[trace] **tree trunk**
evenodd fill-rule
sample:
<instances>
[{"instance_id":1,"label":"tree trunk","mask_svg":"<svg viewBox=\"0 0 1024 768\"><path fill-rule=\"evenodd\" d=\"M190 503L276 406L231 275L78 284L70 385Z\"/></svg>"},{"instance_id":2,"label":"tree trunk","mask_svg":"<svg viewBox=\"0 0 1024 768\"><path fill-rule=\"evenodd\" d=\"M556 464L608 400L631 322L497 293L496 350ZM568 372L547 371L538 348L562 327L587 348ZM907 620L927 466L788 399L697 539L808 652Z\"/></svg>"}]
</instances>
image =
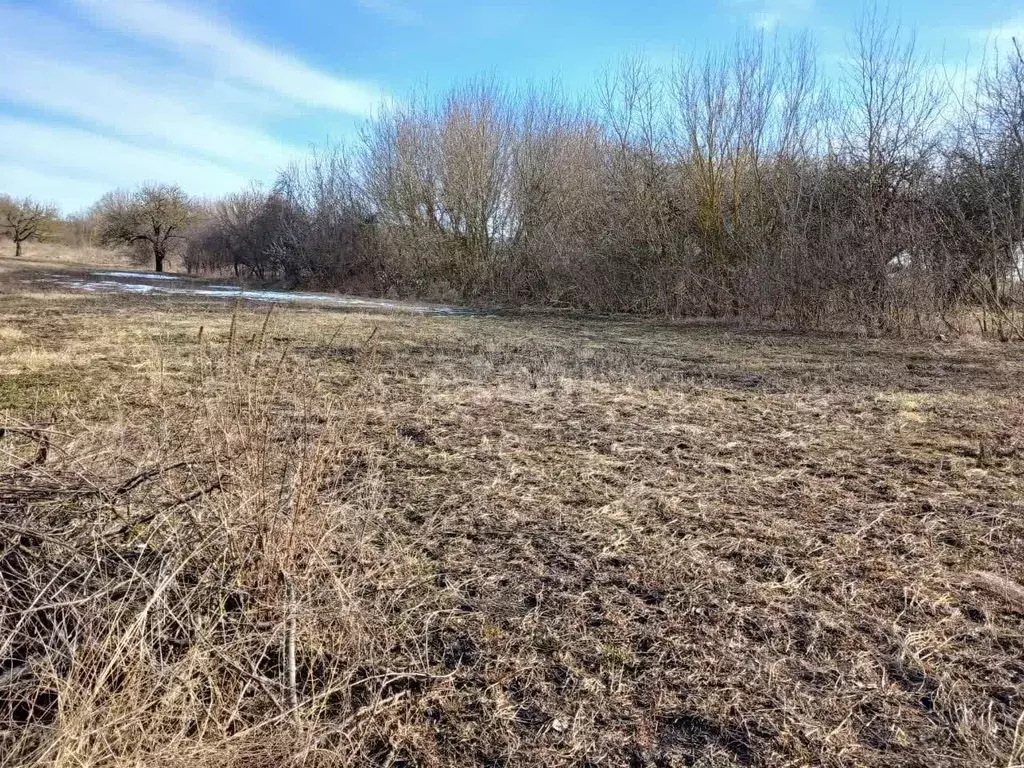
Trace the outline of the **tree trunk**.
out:
<instances>
[{"instance_id":1,"label":"tree trunk","mask_svg":"<svg viewBox=\"0 0 1024 768\"><path fill-rule=\"evenodd\" d=\"M162 274L165 255L163 249L159 248L154 248L155 264L155 271Z\"/></svg>"},{"instance_id":2,"label":"tree trunk","mask_svg":"<svg viewBox=\"0 0 1024 768\"><path fill-rule=\"evenodd\" d=\"M16 250L15 255L16 259L21 257L22 249L22 240L16 238L15 243Z\"/></svg>"}]
</instances>

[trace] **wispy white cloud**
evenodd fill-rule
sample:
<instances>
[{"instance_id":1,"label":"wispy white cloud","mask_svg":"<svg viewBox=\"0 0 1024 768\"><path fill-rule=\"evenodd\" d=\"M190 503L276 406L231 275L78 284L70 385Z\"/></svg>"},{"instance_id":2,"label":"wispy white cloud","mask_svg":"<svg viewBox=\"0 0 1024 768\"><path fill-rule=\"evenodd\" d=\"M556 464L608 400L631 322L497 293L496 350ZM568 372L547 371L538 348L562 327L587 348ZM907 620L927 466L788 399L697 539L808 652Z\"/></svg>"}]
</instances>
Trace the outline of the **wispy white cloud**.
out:
<instances>
[{"instance_id":1,"label":"wispy white cloud","mask_svg":"<svg viewBox=\"0 0 1024 768\"><path fill-rule=\"evenodd\" d=\"M727 6L744 16L747 22L759 30L772 31L781 27L804 25L815 9L815 0L726 0Z\"/></svg>"},{"instance_id":2,"label":"wispy white cloud","mask_svg":"<svg viewBox=\"0 0 1024 768\"><path fill-rule=\"evenodd\" d=\"M154 0L73 0L59 16L0 2L0 43L6 72L0 79L0 192L52 199L69 211L82 207L107 189L153 180L176 182L195 195L219 195L246 185L250 180L271 181L282 166L302 153L306 136L281 134L286 120L293 128L306 118L339 120L344 127L354 116L369 114L380 95L375 88L320 71L296 58L247 40L223 20L211 20L196 11Z\"/></svg>"},{"instance_id":3,"label":"wispy white cloud","mask_svg":"<svg viewBox=\"0 0 1024 768\"><path fill-rule=\"evenodd\" d=\"M408 26L417 26L424 23L425 17L416 9L401 0L358 0L358 4L362 7L396 23Z\"/></svg>"},{"instance_id":4,"label":"wispy white cloud","mask_svg":"<svg viewBox=\"0 0 1024 768\"><path fill-rule=\"evenodd\" d=\"M263 132L215 115L192 95L190 81L175 83L174 77L153 83L134 81L112 72L92 69L86 65L52 59L5 44L5 53L32 74L31 78L0 78L0 96L47 112L72 118L122 137L139 140L147 140L196 153L241 169L260 170L270 164L281 165L297 151ZM175 85L181 85L181 91L176 93Z\"/></svg>"},{"instance_id":5,"label":"wispy white cloud","mask_svg":"<svg viewBox=\"0 0 1024 768\"><path fill-rule=\"evenodd\" d=\"M226 23L206 16L190 8L157 0L74 0L77 5L101 23L171 51L186 59L222 76L254 88L268 91L302 105L361 115L370 114L380 99L380 93L371 85L331 74L313 67L293 56L270 47L244 38Z\"/></svg>"},{"instance_id":6,"label":"wispy white cloud","mask_svg":"<svg viewBox=\"0 0 1024 768\"><path fill-rule=\"evenodd\" d=\"M205 194L225 193L247 184L248 177L231 169L173 152L137 145L77 128L51 125L35 120L0 116L0 134L5 140L0 143L0 164L34 169L41 173L104 184L108 188L134 184L147 180L159 180L179 184L189 190L200 190Z\"/></svg>"}]
</instances>

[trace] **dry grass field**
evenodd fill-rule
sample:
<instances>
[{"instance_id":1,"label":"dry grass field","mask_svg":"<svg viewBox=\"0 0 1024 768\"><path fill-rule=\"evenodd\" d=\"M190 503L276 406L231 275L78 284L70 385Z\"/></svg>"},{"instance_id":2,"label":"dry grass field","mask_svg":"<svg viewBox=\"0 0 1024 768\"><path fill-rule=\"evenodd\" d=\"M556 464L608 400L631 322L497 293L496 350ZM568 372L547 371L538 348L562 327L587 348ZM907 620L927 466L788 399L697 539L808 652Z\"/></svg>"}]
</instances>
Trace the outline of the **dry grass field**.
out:
<instances>
[{"instance_id":1,"label":"dry grass field","mask_svg":"<svg viewBox=\"0 0 1024 768\"><path fill-rule=\"evenodd\" d=\"M446 318L261 307L174 297L60 293L24 281L36 265L0 260L0 644L0 766L10 766L793 766L1023 766L1024 757L1024 347L972 340L877 340L773 334L719 326L540 316Z\"/></svg>"},{"instance_id":2,"label":"dry grass field","mask_svg":"<svg viewBox=\"0 0 1024 768\"><path fill-rule=\"evenodd\" d=\"M0 239L0 276L32 269L49 269L55 267L86 268L101 267L127 267L130 261L125 253L103 248L89 247L74 248L55 243L42 243L30 242L23 245L23 255L19 258L15 258L13 245L8 241Z\"/></svg>"}]
</instances>

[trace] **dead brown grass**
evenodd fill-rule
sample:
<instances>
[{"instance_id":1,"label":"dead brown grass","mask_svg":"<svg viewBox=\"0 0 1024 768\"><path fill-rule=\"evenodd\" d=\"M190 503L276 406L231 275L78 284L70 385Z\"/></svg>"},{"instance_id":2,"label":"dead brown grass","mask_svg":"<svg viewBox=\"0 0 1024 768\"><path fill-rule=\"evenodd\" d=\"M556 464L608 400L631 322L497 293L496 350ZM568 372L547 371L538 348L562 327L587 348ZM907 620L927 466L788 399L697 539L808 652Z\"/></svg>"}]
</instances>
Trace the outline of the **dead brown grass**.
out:
<instances>
[{"instance_id":1,"label":"dead brown grass","mask_svg":"<svg viewBox=\"0 0 1024 768\"><path fill-rule=\"evenodd\" d=\"M55 266L96 267L124 268L130 264L130 260L125 252L116 250L93 247L74 247L56 243L27 242L23 244L23 252L21 258L15 258L13 242L0 238L0 277L23 269Z\"/></svg>"},{"instance_id":2,"label":"dead brown grass","mask_svg":"<svg viewBox=\"0 0 1024 768\"><path fill-rule=\"evenodd\" d=\"M1016 346L975 342L931 343L757 334L719 328L546 318L426 318L295 310L278 314L185 300L27 293L11 287L0 312L0 402L5 468L0 475L0 765L119 766L776 765L1013 766L1024 762L1024 604L1022 350Z\"/></svg>"}]
</instances>

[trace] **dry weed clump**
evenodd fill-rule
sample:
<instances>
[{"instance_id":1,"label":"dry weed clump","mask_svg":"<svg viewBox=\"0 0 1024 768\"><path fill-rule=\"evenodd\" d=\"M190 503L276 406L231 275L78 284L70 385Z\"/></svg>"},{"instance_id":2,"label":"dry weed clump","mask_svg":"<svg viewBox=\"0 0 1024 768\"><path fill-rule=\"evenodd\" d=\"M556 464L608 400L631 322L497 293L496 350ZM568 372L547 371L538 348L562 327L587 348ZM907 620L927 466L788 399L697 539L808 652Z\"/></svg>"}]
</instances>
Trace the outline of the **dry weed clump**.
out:
<instances>
[{"instance_id":1,"label":"dry weed clump","mask_svg":"<svg viewBox=\"0 0 1024 768\"><path fill-rule=\"evenodd\" d=\"M45 409L13 399L0 452L0 766L736 766L1012 766L1024 761L1024 606L1019 599L1024 557L1024 416L1019 409L1020 354L1002 345L944 348L615 323L575 327L549 319L446 319L295 313L267 322L183 303L159 310L99 297L63 305L61 317L27 321L6 344L25 350L45 336L56 352L87 341L97 349L76 374L102 386L43 419ZM72 354L39 371L65 375ZM163 340L146 347L128 341L147 334Z\"/></svg>"},{"instance_id":2,"label":"dry weed clump","mask_svg":"<svg viewBox=\"0 0 1024 768\"><path fill-rule=\"evenodd\" d=\"M3 613L0 622L0 765L117 765L351 763L372 740L375 718L398 704L417 678L373 663L390 652L396 626L388 625L395 606L424 599L416 585L424 576L408 558L392 551L386 524L380 519L379 456L364 434L365 405L372 397L372 365L350 382L342 396L325 395L315 377L284 358L271 359L258 342L242 347L206 346L177 392L163 394L174 406L156 409L152 423L119 425L60 440L46 430L6 430L8 466L0 479L4 547L0 559ZM18 442L46 447L26 461Z\"/></svg>"}]
</instances>

